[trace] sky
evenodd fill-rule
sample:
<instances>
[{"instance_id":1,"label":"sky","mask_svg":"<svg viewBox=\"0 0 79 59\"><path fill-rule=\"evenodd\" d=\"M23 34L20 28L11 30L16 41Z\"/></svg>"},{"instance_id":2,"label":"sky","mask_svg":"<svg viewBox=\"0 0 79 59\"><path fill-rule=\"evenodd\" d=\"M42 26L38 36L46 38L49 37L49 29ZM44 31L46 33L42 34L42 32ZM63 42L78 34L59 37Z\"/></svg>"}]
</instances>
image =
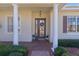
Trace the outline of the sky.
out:
<instances>
[{"instance_id":1,"label":"sky","mask_svg":"<svg viewBox=\"0 0 79 59\"><path fill-rule=\"evenodd\" d=\"M66 4L65 6L79 6L79 3L68 3L70 4Z\"/></svg>"}]
</instances>

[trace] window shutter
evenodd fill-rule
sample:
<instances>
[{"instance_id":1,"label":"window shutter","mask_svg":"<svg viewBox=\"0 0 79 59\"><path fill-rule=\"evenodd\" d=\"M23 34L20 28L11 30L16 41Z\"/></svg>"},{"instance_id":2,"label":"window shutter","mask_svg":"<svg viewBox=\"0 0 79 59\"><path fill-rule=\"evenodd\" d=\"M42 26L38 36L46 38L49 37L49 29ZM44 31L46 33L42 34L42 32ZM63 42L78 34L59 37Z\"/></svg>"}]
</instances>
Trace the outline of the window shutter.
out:
<instances>
[{"instance_id":1,"label":"window shutter","mask_svg":"<svg viewBox=\"0 0 79 59\"><path fill-rule=\"evenodd\" d=\"M63 16L63 33L67 33L67 16Z\"/></svg>"},{"instance_id":2,"label":"window shutter","mask_svg":"<svg viewBox=\"0 0 79 59\"><path fill-rule=\"evenodd\" d=\"M13 32L13 18L12 17L8 17L8 32Z\"/></svg>"}]
</instances>

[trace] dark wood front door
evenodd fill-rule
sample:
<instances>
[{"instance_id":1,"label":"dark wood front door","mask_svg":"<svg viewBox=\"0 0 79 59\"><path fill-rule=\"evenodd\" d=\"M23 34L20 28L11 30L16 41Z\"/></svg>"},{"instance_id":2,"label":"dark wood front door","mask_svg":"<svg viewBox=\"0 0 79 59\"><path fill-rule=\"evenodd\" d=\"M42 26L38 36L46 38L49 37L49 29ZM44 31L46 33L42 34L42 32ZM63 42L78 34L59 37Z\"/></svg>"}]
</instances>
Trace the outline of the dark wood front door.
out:
<instances>
[{"instance_id":1,"label":"dark wood front door","mask_svg":"<svg viewBox=\"0 0 79 59\"><path fill-rule=\"evenodd\" d=\"M39 39L42 38L40 39L45 38L46 34L46 18L35 18L35 34L37 39Z\"/></svg>"}]
</instances>

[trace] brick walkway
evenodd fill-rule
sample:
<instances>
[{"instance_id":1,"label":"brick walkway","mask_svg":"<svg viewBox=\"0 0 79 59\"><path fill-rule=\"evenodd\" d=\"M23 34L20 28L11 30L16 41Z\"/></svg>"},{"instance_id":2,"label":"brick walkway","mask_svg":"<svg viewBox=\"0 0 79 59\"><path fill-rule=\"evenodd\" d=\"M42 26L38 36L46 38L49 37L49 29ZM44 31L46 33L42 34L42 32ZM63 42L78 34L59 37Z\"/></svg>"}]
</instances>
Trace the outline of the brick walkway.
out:
<instances>
[{"instance_id":1,"label":"brick walkway","mask_svg":"<svg viewBox=\"0 0 79 59\"><path fill-rule=\"evenodd\" d=\"M26 42L28 43L24 42L26 43L22 42L24 43L21 42L20 44L25 46L28 47L29 51L29 56L51 56L52 55L51 52L51 45L48 41L44 40L35 40L37 41L33 41L30 43Z\"/></svg>"},{"instance_id":2,"label":"brick walkway","mask_svg":"<svg viewBox=\"0 0 79 59\"><path fill-rule=\"evenodd\" d=\"M33 45L30 45L29 52L29 56L48 56L52 55L51 52L51 44L47 41L40 40L38 41L33 41L31 44Z\"/></svg>"}]
</instances>

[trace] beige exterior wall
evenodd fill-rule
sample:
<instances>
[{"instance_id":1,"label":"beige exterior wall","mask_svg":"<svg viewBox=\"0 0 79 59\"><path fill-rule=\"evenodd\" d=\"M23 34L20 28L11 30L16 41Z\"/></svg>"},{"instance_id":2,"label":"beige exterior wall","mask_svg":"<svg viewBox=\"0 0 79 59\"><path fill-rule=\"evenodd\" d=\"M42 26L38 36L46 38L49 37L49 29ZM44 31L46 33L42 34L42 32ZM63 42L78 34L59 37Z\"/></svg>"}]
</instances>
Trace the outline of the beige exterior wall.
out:
<instances>
[{"instance_id":1,"label":"beige exterior wall","mask_svg":"<svg viewBox=\"0 0 79 59\"><path fill-rule=\"evenodd\" d=\"M79 39L79 33L78 32L76 33L72 32L74 33L63 33L63 16L67 16L68 15L73 16L71 15L75 16L79 16L79 11L60 11L59 14L59 22L58 20L59 26L58 25L59 29L58 27L59 37L58 35L59 39Z\"/></svg>"},{"instance_id":2,"label":"beige exterior wall","mask_svg":"<svg viewBox=\"0 0 79 59\"><path fill-rule=\"evenodd\" d=\"M37 9L32 11L32 34L35 34L35 18L46 18L46 35L49 35L50 27L50 10L47 9L49 8L37 8ZM41 9L42 13L41 11L41 17L39 12L40 10L38 9Z\"/></svg>"},{"instance_id":3,"label":"beige exterior wall","mask_svg":"<svg viewBox=\"0 0 79 59\"><path fill-rule=\"evenodd\" d=\"M24 7L20 7L19 10L19 14L21 26L21 29L19 33L19 41L30 42L32 41L32 36L35 32L35 20L33 19L37 18L46 18L46 35L49 35L50 27L50 9L48 8L32 8ZM13 33L8 33L7 30L7 16L12 16L12 8L8 7L4 8L0 8L0 23L2 26L0 29L0 41L12 41L13 39ZM39 15L39 9L43 10L42 11L41 17Z\"/></svg>"},{"instance_id":4,"label":"beige exterior wall","mask_svg":"<svg viewBox=\"0 0 79 59\"><path fill-rule=\"evenodd\" d=\"M50 38L50 20L53 19L53 8L44 7L46 8L42 7L38 7L40 8L36 7L32 8L34 7L31 8L27 7L20 7L19 10L19 14L21 26L21 31L19 33L19 41L30 42L32 41L32 35L35 34L35 18L41 18L46 18L46 35L49 35ZM0 27L1 25L0 30L0 41L12 41L13 39L13 33L8 33L7 30L7 16L12 16L12 7L7 7L5 8L1 7L0 10ZM79 16L79 11L61 11L63 10L59 11L58 27L58 38L61 39L79 39L79 33L63 33L63 16L66 15L70 15ZM40 17L39 12L41 9L42 11L41 17ZM52 42L53 40L49 38L49 41Z\"/></svg>"},{"instance_id":5,"label":"beige exterior wall","mask_svg":"<svg viewBox=\"0 0 79 59\"><path fill-rule=\"evenodd\" d=\"M12 12L10 11L13 9L9 8L0 8L0 26L1 24L0 33L0 41L12 41L12 33L8 33L7 30L7 16L12 16Z\"/></svg>"},{"instance_id":6,"label":"beige exterior wall","mask_svg":"<svg viewBox=\"0 0 79 59\"><path fill-rule=\"evenodd\" d=\"M32 27L31 25L32 23L32 15L31 17L32 14L31 9L27 8L19 8L19 14L21 18L21 30L19 38L20 41L24 41L31 42L32 40L32 29L31 31Z\"/></svg>"},{"instance_id":7,"label":"beige exterior wall","mask_svg":"<svg viewBox=\"0 0 79 59\"><path fill-rule=\"evenodd\" d=\"M53 8L51 8L51 10L50 10L50 20L54 20L54 18L53 18ZM51 39L51 38L49 39L50 40L50 42L53 42L53 39ZM53 25L52 25L53 30L54 30ZM50 28L50 32L51 32L51 28ZM54 34L54 31L53 31ZM50 22L51 23L51 21ZM51 24L50 25L51 25ZM51 27L51 26L50 26Z\"/></svg>"},{"instance_id":8,"label":"beige exterior wall","mask_svg":"<svg viewBox=\"0 0 79 59\"><path fill-rule=\"evenodd\" d=\"M31 22L32 18L31 13L31 9L25 8L19 8L19 14L21 26L21 31L19 33L19 41L24 41L31 42L32 40L31 35L32 37L31 32L32 34L31 29L31 24L32 20ZM3 8L1 9L0 10L0 23L2 26L0 29L0 41L12 41L13 39L13 33L11 33L7 32L7 16L12 16L12 8L4 8L6 9Z\"/></svg>"}]
</instances>

